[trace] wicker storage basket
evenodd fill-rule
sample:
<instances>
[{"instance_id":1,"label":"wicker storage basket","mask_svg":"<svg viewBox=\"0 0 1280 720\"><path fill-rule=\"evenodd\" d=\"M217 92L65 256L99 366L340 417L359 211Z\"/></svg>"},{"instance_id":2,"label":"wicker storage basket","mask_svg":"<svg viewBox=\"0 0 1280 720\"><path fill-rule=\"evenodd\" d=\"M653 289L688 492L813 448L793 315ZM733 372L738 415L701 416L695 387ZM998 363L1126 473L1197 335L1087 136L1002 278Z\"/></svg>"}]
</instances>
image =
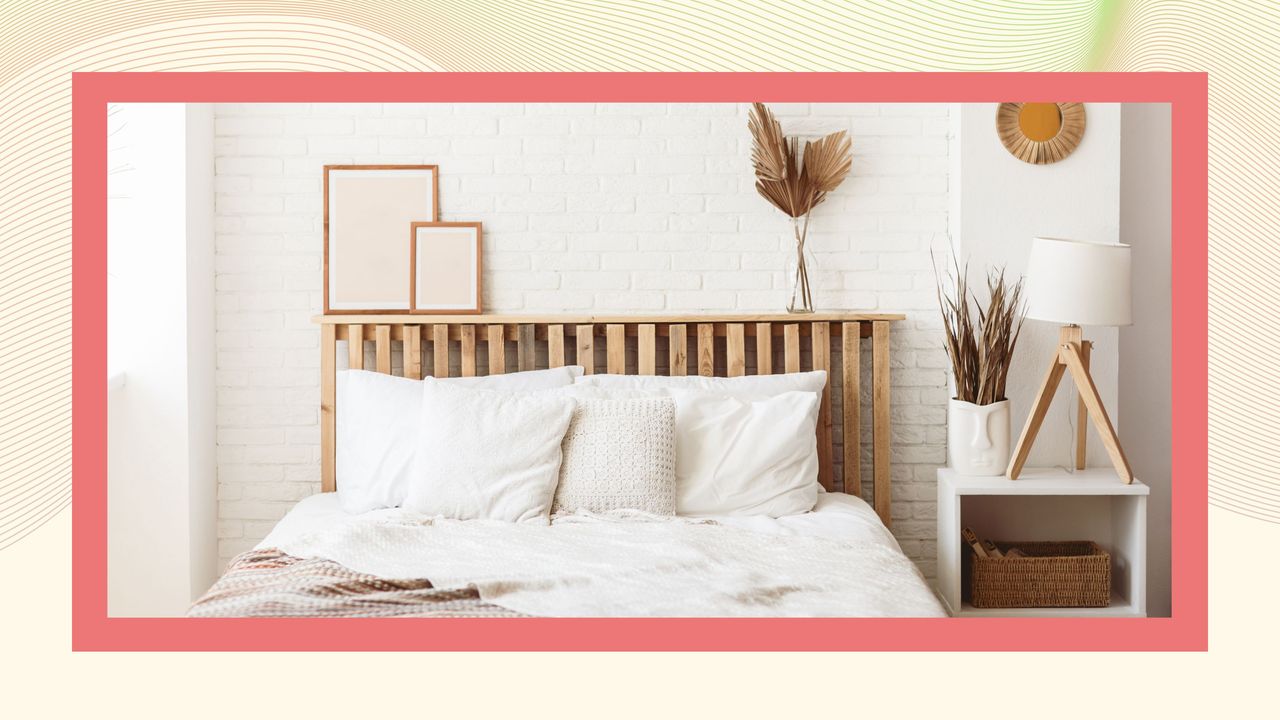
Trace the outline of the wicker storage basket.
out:
<instances>
[{"instance_id":1,"label":"wicker storage basket","mask_svg":"<svg viewBox=\"0 0 1280 720\"><path fill-rule=\"evenodd\" d=\"M1063 607L1105 607L1110 604L1111 568L1109 553L1091 541L1069 541L1065 542L1000 542L996 544L1003 552L1015 547L1027 554L1023 558L982 558L972 552L971 589L971 604L976 608Z\"/></svg>"}]
</instances>

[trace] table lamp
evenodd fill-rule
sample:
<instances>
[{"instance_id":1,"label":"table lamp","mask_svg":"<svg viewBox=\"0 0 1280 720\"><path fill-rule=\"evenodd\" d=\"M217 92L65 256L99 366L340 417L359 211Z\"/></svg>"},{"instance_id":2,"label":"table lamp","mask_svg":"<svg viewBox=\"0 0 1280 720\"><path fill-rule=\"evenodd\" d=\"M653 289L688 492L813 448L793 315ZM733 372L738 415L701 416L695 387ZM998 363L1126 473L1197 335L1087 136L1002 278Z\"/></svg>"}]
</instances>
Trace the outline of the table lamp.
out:
<instances>
[{"instance_id":1,"label":"table lamp","mask_svg":"<svg viewBox=\"0 0 1280 720\"><path fill-rule=\"evenodd\" d=\"M1089 360L1092 343L1082 339L1082 325L1118 326L1131 324L1131 246L1120 244L1103 244L1038 237L1033 239L1025 280L1026 318L1061 323L1060 340L1011 459L1007 472L1009 479L1018 479L1064 373L1070 373L1079 394L1075 467L1082 470L1085 464L1086 428L1083 418L1086 414L1095 427L1121 480L1126 483L1132 483L1132 472L1089 371Z\"/></svg>"}]
</instances>

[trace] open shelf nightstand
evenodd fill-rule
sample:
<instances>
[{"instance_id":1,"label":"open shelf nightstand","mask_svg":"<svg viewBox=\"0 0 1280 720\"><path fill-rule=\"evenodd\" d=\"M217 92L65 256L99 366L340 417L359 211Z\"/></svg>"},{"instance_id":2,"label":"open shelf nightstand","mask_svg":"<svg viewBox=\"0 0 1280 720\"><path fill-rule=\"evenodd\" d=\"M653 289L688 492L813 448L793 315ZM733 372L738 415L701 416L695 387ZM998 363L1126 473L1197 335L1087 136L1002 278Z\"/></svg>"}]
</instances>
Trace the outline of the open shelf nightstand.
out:
<instances>
[{"instance_id":1,"label":"open shelf nightstand","mask_svg":"<svg viewBox=\"0 0 1280 720\"><path fill-rule=\"evenodd\" d=\"M1002 477L965 477L948 468L938 469L938 580L940 593L952 616L1103 617L1146 617L1146 521L1148 487L1135 479L1131 484L1122 483L1113 468L1091 468L1070 472L1056 468L1026 468L1017 481ZM962 553L967 551L960 537L962 527L972 527L979 537L997 541L1092 540L1107 550L1112 558L1112 605L1105 608L1021 608L977 609L963 601Z\"/></svg>"}]
</instances>

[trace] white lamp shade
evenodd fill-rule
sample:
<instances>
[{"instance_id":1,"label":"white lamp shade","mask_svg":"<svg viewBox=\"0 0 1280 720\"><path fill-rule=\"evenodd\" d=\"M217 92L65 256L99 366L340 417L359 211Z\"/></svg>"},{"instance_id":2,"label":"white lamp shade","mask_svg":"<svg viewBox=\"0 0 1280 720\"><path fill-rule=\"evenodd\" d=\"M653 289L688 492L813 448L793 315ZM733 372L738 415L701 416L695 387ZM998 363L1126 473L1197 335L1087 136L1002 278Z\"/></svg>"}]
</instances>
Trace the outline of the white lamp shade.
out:
<instances>
[{"instance_id":1,"label":"white lamp shade","mask_svg":"<svg viewBox=\"0 0 1280 720\"><path fill-rule=\"evenodd\" d=\"M1029 318L1066 324L1105 326L1128 325L1132 323L1131 300L1131 247L1123 244L1104 244L1038 237L1033 239L1025 280L1027 314Z\"/></svg>"}]
</instances>

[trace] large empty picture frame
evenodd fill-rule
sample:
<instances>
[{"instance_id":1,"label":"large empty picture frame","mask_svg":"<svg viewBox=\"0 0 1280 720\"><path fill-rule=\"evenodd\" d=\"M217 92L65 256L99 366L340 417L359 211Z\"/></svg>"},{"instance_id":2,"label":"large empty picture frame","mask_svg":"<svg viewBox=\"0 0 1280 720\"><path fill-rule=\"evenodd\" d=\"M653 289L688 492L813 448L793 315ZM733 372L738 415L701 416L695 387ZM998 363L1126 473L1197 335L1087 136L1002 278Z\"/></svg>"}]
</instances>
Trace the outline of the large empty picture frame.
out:
<instances>
[{"instance_id":1,"label":"large empty picture frame","mask_svg":"<svg viewBox=\"0 0 1280 720\"><path fill-rule=\"evenodd\" d=\"M405 231L413 221L439 220L438 169L433 165L327 165L324 169L324 313L366 313L409 310L411 302L407 269L410 265L409 249L404 243Z\"/></svg>"},{"instance_id":2,"label":"large empty picture frame","mask_svg":"<svg viewBox=\"0 0 1280 720\"><path fill-rule=\"evenodd\" d=\"M478 222L415 222L410 224L410 268L409 281L412 313L427 314L477 314L481 312L482 245L482 224Z\"/></svg>"}]
</instances>

